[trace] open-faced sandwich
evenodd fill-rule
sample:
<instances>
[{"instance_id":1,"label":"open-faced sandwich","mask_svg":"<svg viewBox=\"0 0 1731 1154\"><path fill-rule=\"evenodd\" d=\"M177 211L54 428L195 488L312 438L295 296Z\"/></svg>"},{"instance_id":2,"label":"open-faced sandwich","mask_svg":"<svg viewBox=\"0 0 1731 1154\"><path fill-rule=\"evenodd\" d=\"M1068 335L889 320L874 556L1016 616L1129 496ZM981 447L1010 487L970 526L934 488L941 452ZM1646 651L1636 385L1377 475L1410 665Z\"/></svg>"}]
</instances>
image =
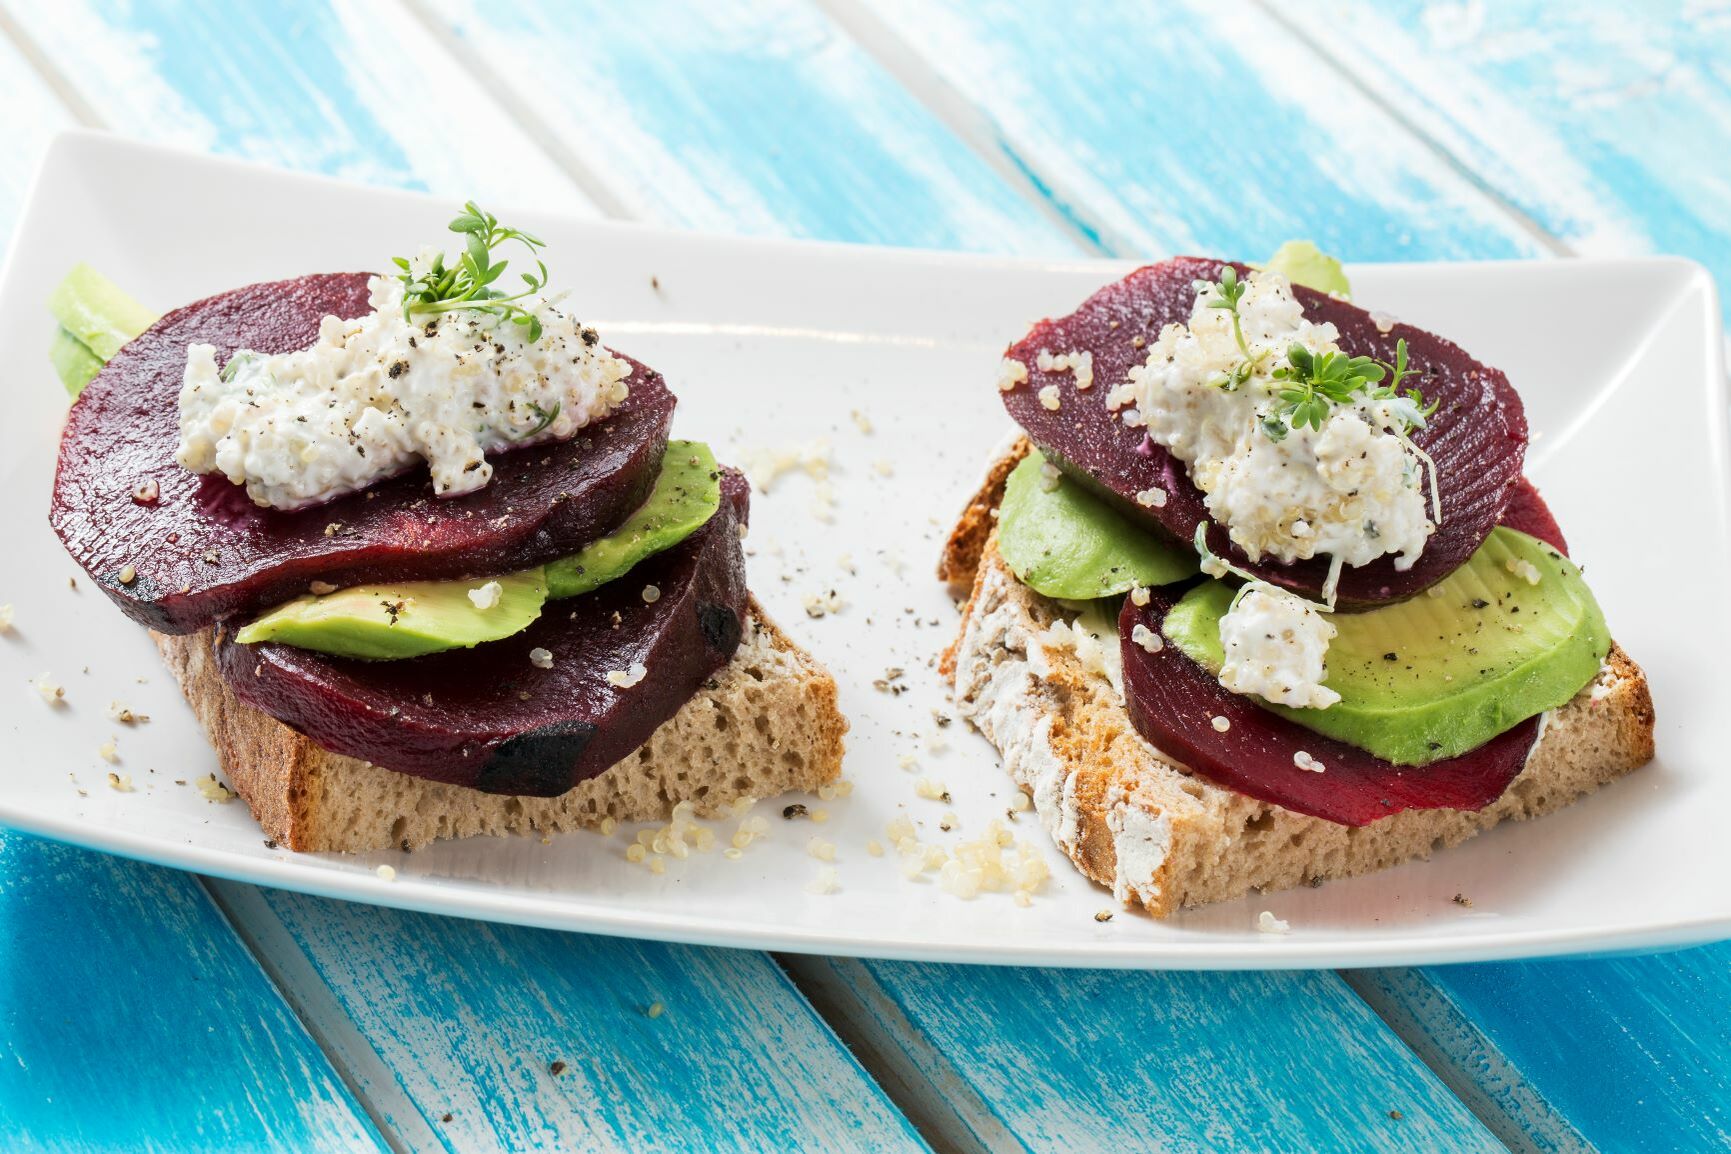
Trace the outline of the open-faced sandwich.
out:
<instances>
[{"instance_id":1,"label":"open-faced sandwich","mask_svg":"<svg viewBox=\"0 0 1731 1154\"><path fill-rule=\"evenodd\" d=\"M51 302L63 324L54 363L77 394L63 434L49 518L69 553L130 619L149 627L234 785L273 841L298 851L413 848L438 838L666 819L678 803L712 817L743 799L816 788L839 773L844 729L832 678L767 621L746 587L742 550L748 503L747 483L698 442L668 440L676 400L659 373L609 348L547 289L540 241L471 205L450 226L463 243L456 258L428 247L387 274L331 273L242 287L152 318L93 272L76 269ZM511 252L533 263L503 288Z\"/></svg>"},{"instance_id":2,"label":"open-faced sandwich","mask_svg":"<svg viewBox=\"0 0 1731 1154\"><path fill-rule=\"evenodd\" d=\"M1187 257L1139 269L1063 317L1041 322L1006 354L997 387L1023 435L992 467L947 545L939 575L970 590L959 637L945 658L959 711L993 742L1060 849L1090 878L1153 914L1378 869L1457 843L1505 819L1531 818L1562 806L1652 758L1653 708L1644 674L1614 642L1556 523L1522 471L1527 432L1521 401L1504 376L1445 339L1353 306L1341 268L1308 245L1289 245L1265 268Z\"/></svg>"}]
</instances>

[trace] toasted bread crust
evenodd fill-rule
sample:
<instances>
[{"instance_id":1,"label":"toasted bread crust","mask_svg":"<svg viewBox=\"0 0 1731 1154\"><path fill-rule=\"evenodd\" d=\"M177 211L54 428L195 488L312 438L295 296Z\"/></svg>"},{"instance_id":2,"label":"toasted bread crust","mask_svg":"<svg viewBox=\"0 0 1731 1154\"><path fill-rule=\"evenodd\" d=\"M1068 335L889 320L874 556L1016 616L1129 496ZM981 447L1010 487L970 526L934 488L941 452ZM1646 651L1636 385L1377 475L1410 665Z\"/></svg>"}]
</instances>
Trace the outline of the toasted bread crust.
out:
<instances>
[{"instance_id":1,"label":"toasted bread crust","mask_svg":"<svg viewBox=\"0 0 1731 1154\"><path fill-rule=\"evenodd\" d=\"M1552 812L1652 759L1654 714L1647 678L1621 648L1613 646L1600 676L1569 703L1549 714L1526 767L1498 800L1480 811L1408 810L1364 827L1347 827L1247 797L1191 774L1144 739L1131 724L1120 693L1103 674L1085 669L1071 650L1044 644L1038 635L1069 612L1021 584L1003 562L989 528L977 553L960 525L946 548L945 571L974 575L959 634L945 658L959 712L997 746L1013 779L1029 794L1054 841L1084 875L1155 916L1244 895L1374 871L1454 845L1504 820L1521 820ZM989 482L978 501L991 500Z\"/></svg>"},{"instance_id":2,"label":"toasted bread crust","mask_svg":"<svg viewBox=\"0 0 1731 1154\"><path fill-rule=\"evenodd\" d=\"M413 778L325 750L281 722L240 702L227 687L213 660L211 631L179 636L152 635L218 754L222 769L272 841L293 850L358 852L383 848L414 849L440 838L509 833L540 834L598 825L605 817L620 821L665 820L679 801L691 801L699 816L718 816L739 799L813 790L839 775L847 722L838 710L835 680L785 636L752 600L744 637L733 660L638 750L605 772L554 798L502 796Z\"/></svg>"}]
</instances>

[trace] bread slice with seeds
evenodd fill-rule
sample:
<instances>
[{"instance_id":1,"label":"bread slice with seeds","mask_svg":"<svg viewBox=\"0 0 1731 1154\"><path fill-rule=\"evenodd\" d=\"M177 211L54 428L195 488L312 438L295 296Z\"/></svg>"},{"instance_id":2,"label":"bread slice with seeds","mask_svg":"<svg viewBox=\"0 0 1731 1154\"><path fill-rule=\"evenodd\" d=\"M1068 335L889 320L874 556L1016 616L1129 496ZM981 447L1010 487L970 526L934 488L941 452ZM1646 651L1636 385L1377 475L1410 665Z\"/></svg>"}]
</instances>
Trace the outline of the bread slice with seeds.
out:
<instances>
[{"instance_id":1,"label":"bread slice with seeds","mask_svg":"<svg viewBox=\"0 0 1731 1154\"><path fill-rule=\"evenodd\" d=\"M995 519L1006 476L1029 448L1024 438L996 460L949 538L938 570L945 581L970 588L958 637L944 657L943 671L952 679L957 710L998 748L1009 776L1027 793L1058 848L1089 878L1112 889L1116 899L1162 917L1184 908L1382 869L1459 843L1499 822L1536 817L1559 808L1652 760L1654 712L1647 680L1640 669L1614 644L1599 676L1567 704L1548 713L1526 767L1497 801L1481 810L1407 810L1363 827L1344 826L1248 797L1189 773L1135 731L1108 668L1055 641L1053 626L1077 615L1021 584L996 550ZM1116 628L1101 640L1116 650Z\"/></svg>"},{"instance_id":2,"label":"bread slice with seeds","mask_svg":"<svg viewBox=\"0 0 1731 1154\"><path fill-rule=\"evenodd\" d=\"M847 722L838 709L834 678L771 623L753 598L740 645L730 663L629 757L557 798L505 796L415 778L324 750L287 725L237 700L213 660L213 632L152 637L213 745L229 780L263 827L267 838L293 850L357 852L386 848L416 849L438 839L503 834L548 834L615 821L664 821L678 802L690 801L697 816L720 817L738 800L813 790L839 776Z\"/></svg>"}]
</instances>

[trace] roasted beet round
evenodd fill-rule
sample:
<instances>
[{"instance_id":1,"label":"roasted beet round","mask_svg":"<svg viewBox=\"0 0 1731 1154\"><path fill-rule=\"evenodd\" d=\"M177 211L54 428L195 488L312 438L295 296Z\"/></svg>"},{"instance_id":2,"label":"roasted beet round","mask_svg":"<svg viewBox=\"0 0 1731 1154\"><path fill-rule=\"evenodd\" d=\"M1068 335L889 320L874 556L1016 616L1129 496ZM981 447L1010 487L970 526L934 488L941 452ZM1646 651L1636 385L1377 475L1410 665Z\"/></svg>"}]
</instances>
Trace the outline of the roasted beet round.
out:
<instances>
[{"instance_id":1,"label":"roasted beet round","mask_svg":"<svg viewBox=\"0 0 1731 1154\"><path fill-rule=\"evenodd\" d=\"M1002 394L1007 411L1049 458L1111 499L1131 518L1188 544L1207 513L1201 492L1190 482L1186 466L1106 407L1107 395L1145 355L1145 349L1167 324L1188 322L1195 296L1195 281L1218 279L1222 261L1186 257L1148 266L1099 291L1068 317L1041 321L1006 354L1027 366L1029 381ZM1441 405L1427 428L1413 438L1435 460L1443 510L1442 522L1411 569L1396 571L1391 556L1343 572L1339 587L1340 606L1348 609L1402 600L1443 578L1466 560L1493 528L1521 471L1527 437L1523 407L1501 372L1481 364L1447 340L1399 323L1384 332L1369 312L1301 286L1294 290L1309 319L1334 323L1345 351L1392 362L1397 340L1407 340L1413 385ZM1325 558L1285 565L1270 561L1253 565L1215 524L1208 531L1212 549L1270 582L1317 598L1328 572ZM1042 372L1035 363L1042 348L1056 354L1085 350L1092 354L1095 385L1079 391L1070 372ZM1169 495L1165 506L1152 510L1136 503L1135 494L1157 486ZM1040 404L1039 390L1056 385L1061 406L1053 411Z\"/></svg>"},{"instance_id":2,"label":"roasted beet round","mask_svg":"<svg viewBox=\"0 0 1731 1154\"><path fill-rule=\"evenodd\" d=\"M314 579L342 586L374 581L463 578L533 566L576 551L617 524L646 497L659 468L675 402L659 374L633 361L629 399L610 416L568 440L491 456L495 476L485 488L463 497L436 499L424 466L323 505L288 513L258 506L224 476L194 476L176 463L179 392L189 343L213 343L222 361L240 346L275 354L311 345L326 314L352 319L369 311L366 273L318 275L245 287L177 309L121 349L73 405L62 440L49 520L72 556L131 618L166 633L190 633L227 617L251 613L304 593Z\"/></svg>"},{"instance_id":3,"label":"roasted beet round","mask_svg":"<svg viewBox=\"0 0 1731 1154\"><path fill-rule=\"evenodd\" d=\"M1479 810L1496 800L1522 770L1539 734L1539 718L1530 718L1467 754L1418 767L1399 767L1359 749L1305 729L1222 687L1214 676L1170 644L1151 654L1130 639L1136 624L1157 632L1174 601L1157 588L1144 608L1126 599L1119 621L1125 701L1133 725L1156 748L1216 784L1299 813L1350 826L1363 826L1407 809ZM1296 760L1301 751L1323 766L1322 772L1300 768ZM1226 718L1225 731L1215 728L1214 717Z\"/></svg>"},{"instance_id":4,"label":"roasted beet round","mask_svg":"<svg viewBox=\"0 0 1731 1154\"><path fill-rule=\"evenodd\" d=\"M480 646L398 661L370 662L338 658L278 644L238 645L225 633L216 643L223 676L240 700L281 720L326 749L414 776L502 794L556 796L624 759L668 719L732 656L739 642L748 604L739 531L747 516L748 490L742 476L724 474L722 507L706 525L683 542L590 594L546 604L542 617L521 634ZM608 672L628 673L637 662L647 671L637 684L611 684ZM551 654L551 666L543 669L530 658L537 648ZM643 590L653 584L660 597L646 603Z\"/></svg>"}]
</instances>

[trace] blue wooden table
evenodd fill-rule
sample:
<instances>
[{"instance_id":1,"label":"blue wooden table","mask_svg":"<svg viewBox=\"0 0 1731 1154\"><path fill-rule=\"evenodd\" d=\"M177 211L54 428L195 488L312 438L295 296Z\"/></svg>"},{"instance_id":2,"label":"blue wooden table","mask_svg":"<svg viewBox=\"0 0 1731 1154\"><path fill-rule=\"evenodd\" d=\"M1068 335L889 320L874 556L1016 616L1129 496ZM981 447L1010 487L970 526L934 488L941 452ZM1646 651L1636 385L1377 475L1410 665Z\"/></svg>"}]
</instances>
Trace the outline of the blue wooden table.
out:
<instances>
[{"instance_id":1,"label":"blue wooden table","mask_svg":"<svg viewBox=\"0 0 1731 1154\"><path fill-rule=\"evenodd\" d=\"M1354 260L1679 252L1731 275L1731 6L1710 2L1146 3L1140 11L1073 0L794 0L486 5L450 0L282 0L268 4L0 1L0 236L51 133L78 124L331 175L526 206L716 230L1025 254L1263 253L1297 235ZM370 909L183 875L0 832L0 1150L918 1150L1719 1149L1731 1147L1731 945L1639 958L1345 973L1216 975L1049 972L798 958L595 939Z\"/></svg>"}]
</instances>

